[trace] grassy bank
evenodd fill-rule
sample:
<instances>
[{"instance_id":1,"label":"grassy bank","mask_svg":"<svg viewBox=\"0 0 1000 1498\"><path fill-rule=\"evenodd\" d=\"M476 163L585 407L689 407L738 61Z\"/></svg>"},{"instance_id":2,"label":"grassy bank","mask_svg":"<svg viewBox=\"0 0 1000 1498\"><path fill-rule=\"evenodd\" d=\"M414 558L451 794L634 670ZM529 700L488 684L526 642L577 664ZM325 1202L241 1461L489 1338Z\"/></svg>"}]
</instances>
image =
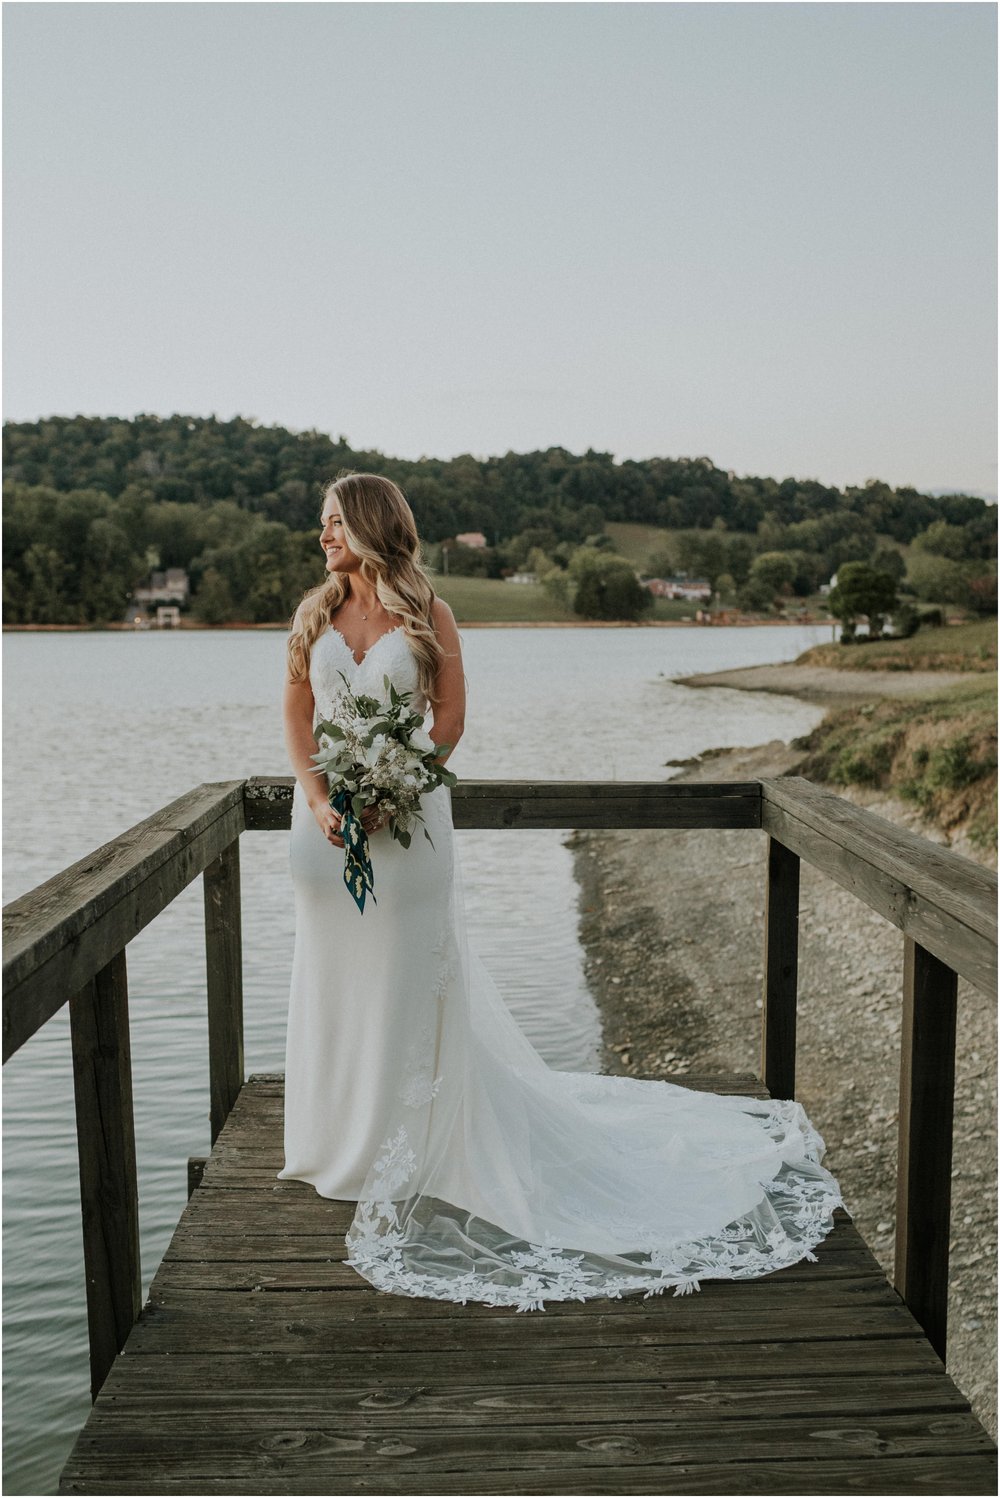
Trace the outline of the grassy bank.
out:
<instances>
[{"instance_id":1,"label":"grassy bank","mask_svg":"<svg viewBox=\"0 0 1000 1498\"><path fill-rule=\"evenodd\" d=\"M797 658L795 665L810 665L857 671L870 670L955 670L975 672L997 672L997 623L991 619L954 626L922 629L909 639L876 641L849 645L832 644L813 647Z\"/></svg>"},{"instance_id":2,"label":"grassy bank","mask_svg":"<svg viewBox=\"0 0 1000 1498\"><path fill-rule=\"evenodd\" d=\"M445 576L438 573L433 576L434 589L452 608L459 623L508 623L546 621L572 623L577 616L555 601L540 584L513 584L502 580L459 576Z\"/></svg>"},{"instance_id":3,"label":"grassy bank","mask_svg":"<svg viewBox=\"0 0 1000 1498\"><path fill-rule=\"evenodd\" d=\"M451 606L459 623L502 623L535 622L580 623L580 617L554 600L540 584L514 584L501 580L437 574L433 578L434 588ZM690 601L657 599L651 612L646 618L654 622L693 619L698 605Z\"/></svg>"},{"instance_id":4,"label":"grassy bank","mask_svg":"<svg viewBox=\"0 0 1000 1498\"><path fill-rule=\"evenodd\" d=\"M995 845L997 834L997 680L995 675L975 678L933 694L906 699L890 698L832 711L810 734L792 743L807 755L796 773L835 786L857 785L886 790L918 806L924 815L948 832L964 830L975 847L985 850Z\"/></svg>"}]
</instances>

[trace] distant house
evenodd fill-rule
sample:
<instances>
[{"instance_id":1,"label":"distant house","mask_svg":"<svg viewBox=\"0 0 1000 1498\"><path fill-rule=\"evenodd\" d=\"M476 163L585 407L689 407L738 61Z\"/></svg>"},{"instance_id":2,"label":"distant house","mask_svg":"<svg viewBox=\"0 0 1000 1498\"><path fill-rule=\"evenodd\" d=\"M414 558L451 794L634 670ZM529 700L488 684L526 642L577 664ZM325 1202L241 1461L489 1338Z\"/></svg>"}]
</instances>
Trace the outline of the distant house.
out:
<instances>
[{"instance_id":1,"label":"distant house","mask_svg":"<svg viewBox=\"0 0 1000 1498\"><path fill-rule=\"evenodd\" d=\"M181 606L186 606L190 597L190 585L188 573L182 568L169 568L162 571L153 571L145 584L135 589L125 612L125 621L139 628L149 628L151 608L155 607L157 622L160 627L179 624Z\"/></svg>"},{"instance_id":2,"label":"distant house","mask_svg":"<svg viewBox=\"0 0 1000 1498\"><path fill-rule=\"evenodd\" d=\"M672 599L694 600L708 602L711 598L711 586L707 580L682 577L640 579L642 586L649 590L654 596Z\"/></svg>"},{"instance_id":3,"label":"distant house","mask_svg":"<svg viewBox=\"0 0 1000 1498\"><path fill-rule=\"evenodd\" d=\"M164 571L153 571L145 585L136 589L133 594L133 602L137 605L186 605L190 596L190 587L189 576L184 568L169 568Z\"/></svg>"},{"instance_id":4,"label":"distant house","mask_svg":"<svg viewBox=\"0 0 1000 1498\"><path fill-rule=\"evenodd\" d=\"M143 608L149 604L177 604L184 605L190 597L192 587L183 566L168 566L165 572L150 572L150 579L144 587L137 587L132 594L132 601L136 608Z\"/></svg>"},{"instance_id":5,"label":"distant house","mask_svg":"<svg viewBox=\"0 0 1000 1498\"><path fill-rule=\"evenodd\" d=\"M470 532L455 535L455 540L458 544L472 548L485 548L487 545L487 538L482 532Z\"/></svg>"},{"instance_id":6,"label":"distant house","mask_svg":"<svg viewBox=\"0 0 1000 1498\"><path fill-rule=\"evenodd\" d=\"M529 585L537 583L538 579L536 573L529 571L519 571L511 574L506 577L506 581L510 583L525 585Z\"/></svg>"}]
</instances>

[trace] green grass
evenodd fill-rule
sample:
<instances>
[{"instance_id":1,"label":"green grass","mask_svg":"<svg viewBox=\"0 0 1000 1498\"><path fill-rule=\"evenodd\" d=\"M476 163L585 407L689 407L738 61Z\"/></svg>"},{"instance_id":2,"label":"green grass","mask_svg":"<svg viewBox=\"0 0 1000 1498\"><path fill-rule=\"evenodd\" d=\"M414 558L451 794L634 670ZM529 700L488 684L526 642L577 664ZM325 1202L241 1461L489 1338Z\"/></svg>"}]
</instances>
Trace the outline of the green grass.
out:
<instances>
[{"instance_id":1,"label":"green grass","mask_svg":"<svg viewBox=\"0 0 1000 1498\"><path fill-rule=\"evenodd\" d=\"M974 845L987 849L995 845L997 832L997 677L977 673L967 680L924 696L882 700L833 711L806 737L794 742L808 753L796 773L834 785L851 784L886 789L917 804L927 818L948 831L965 826Z\"/></svg>"},{"instance_id":2,"label":"green grass","mask_svg":"<svg viewBox=\"0 0 1000 1498\"><path fill-rule=\"evenodd\" d=\"M653 609L646 617L654 621L660 620L675 621L690 619L693 623L696 612L702 605L694 600L655 598Z\"/></svg>"},{"instance_id":3,"label":"green grass","mask_svg":"<svg viewBox=\"0 0 1000 1498\"><path fill-rule=\"evenodd\" d=\"M827 666L851 670L945 670L977 672L997 672L997 623L992 619L959 625L921 629L909 639L878 641L848 645L833 644L814 647L797 658L796 664Z\"/></svg>"},{"instance_id":4,"label":"green grass","mask_svg":"<svg viewBox=\"0 0 1000 1498\"><path fill-rule=\"evenodd\" d=\"M640 570L645 569L648 558L668 547L672 533L669 529L640 523L608 522L605 529L616 551Z\"/></svg>"},{"instance_id":5,"label":"green grass","mask_svg":"<svg viewBox=\"0 0 1000 1498\"><path fill-rule=\"evenodd\" d=\"M500 580L462 577L445 577L437 573L432 579L435 589L451 606L459 623L580 622L579 617L553 600L541 585L511 584ZM694 601L655 599L653 610L645 617L646 621L677 621L689 618L693 621L698 604Z\"/></svg>"},{"instance_id":6,"label":"green grass","mask_svg":"<svg viewBox=\"0 0 1000 1498\"><path fill-rule=\"evenodd\" d=\"M459 623L573 622L577 617L558 603L538 584L513 584L502 580L453 576L446 577L438 573L432 579L435 590L451 607Z\"/></svg>"}]
</instances>

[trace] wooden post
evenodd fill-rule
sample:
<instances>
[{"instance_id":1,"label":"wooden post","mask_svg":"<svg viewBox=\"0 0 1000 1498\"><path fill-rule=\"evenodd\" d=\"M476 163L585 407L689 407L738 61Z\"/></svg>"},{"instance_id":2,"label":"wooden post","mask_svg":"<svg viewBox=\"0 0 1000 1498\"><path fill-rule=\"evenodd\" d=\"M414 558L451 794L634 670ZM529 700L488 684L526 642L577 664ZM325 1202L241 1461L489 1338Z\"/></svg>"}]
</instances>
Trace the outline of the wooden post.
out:
<instances>
[{"instance_id":1,"label":"wooden post","mask_svg":"<svg viewBox=\"0 0 1000 1498\"><path fill-rule=\"evenodd\" d=\"M241 918L239 842L236 838L204 872L210 1095L211 1141L214 1145L244 1081L244 1059Z\"/></svg>"},{"instance_id":2,"label":"wooden post","mask_svg":"<svg viewBox=\"0 0 1000 1498\"><path fill-rule=\"evenodd\" d=\"M200 1185L203 1178L205 1168L208 1162L208 1157L198 1156L190 1156L187 1161L187 1193L189 1198Z\"/></svg>"},{"instance_id":3,"label":"wooden post","mask_svg":"<svg viewBox=\"0 0 1000 1498\"><path fill-rule=\"evenodd\" d=\"M895 1259L894 1284L943 1362L946 1350L951 1183L957 1000L957 973L911 939L904 939L904 983L901 1046Z\"/></svg>"},{"instance_id":4,"label":"wooden post","mask_svg":"<svg viewBox=\"0 0 1000 1498\"><path fill-rule=\"evenodd\" d=\"M794 1097L795 1083L797 982L800 858L773 837L768 839L768 862L765 898L762 1022L761 1027L761 1078L772 1097L790 1099Z\"/></svg>"},{"instance_id":5,"label":"wooden post","mask_svg":"<svg viewBox=\"0 0 1000 1498\"><path fill-rule=\"evenodd\" d=\"M69 1000L76 1112L91 1372L91 1396L94 1401L142 1308L137 1185L125 952L121 951Z\"/></svg>"}]
</instances>

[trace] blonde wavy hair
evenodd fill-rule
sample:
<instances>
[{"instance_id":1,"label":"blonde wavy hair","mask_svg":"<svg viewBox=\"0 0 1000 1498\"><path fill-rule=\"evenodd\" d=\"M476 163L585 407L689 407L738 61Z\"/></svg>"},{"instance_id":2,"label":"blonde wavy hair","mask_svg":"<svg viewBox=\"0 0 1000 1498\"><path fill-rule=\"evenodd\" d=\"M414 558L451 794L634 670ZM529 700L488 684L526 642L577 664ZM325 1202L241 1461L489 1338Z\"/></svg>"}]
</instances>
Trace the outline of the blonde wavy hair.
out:
<instances>
[{"instance_id":1,"label":"blonde wavy hair","mask_svg":"<svg viewBox=\"0 0 1000 1498\"><path fill-rule=\"evenodd\" d=\"M360 575L373 586L384 609L401 620L417 664L420 690L430 701L443 652L431 623L431 610L436 594L422 566L420 545L413 513L401 489L392 481L378 474L349 472L340 473L323 491L323 504L336 493L346 543L361 560ZM287 647L289 677L292 682L307 681L312 646L351 590L348 577L334 574L304 596L291 621Z\"/></svg>"}]
</instances>

